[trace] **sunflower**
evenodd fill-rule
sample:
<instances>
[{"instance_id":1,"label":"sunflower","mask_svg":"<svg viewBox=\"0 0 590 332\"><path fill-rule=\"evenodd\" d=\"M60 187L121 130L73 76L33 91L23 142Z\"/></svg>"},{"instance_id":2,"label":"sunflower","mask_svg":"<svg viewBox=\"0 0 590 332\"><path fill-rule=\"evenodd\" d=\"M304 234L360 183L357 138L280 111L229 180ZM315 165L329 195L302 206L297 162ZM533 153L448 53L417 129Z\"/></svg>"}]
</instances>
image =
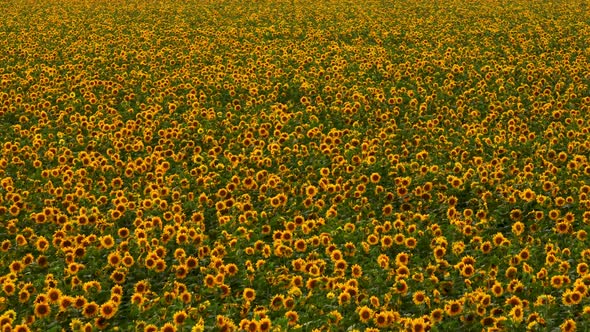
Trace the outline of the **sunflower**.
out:
<instances>
[{"instance_id":1,"label":"sunflower","mask_svg":"<svg viewBox=\"0 0 590 332\"><path fill-rule=\"evenodd\" d=\"M27 325L23 324L21 324L14 326L15 327L11 330L14 332L29 332L31 331L29 327Z\"/></svg>"},{"instance_id":2,"label":"sunflower","mask_svg":"<svg viewBox=\"0 0 590 332\"><path fill-rule=\"evenodd\" d=\"M562 287L564 283L564 280L561 275L551 276L551 286L554 288L560 288Z\"/></svg>"},{"instance_id":3,"label":"sunflower","mask_svg":"<svg viewBox=\"0 0 590 332\"><path fill-rule=\"evenodd\" d=\"M19 302L24 303L28 302L30 298L30 292L26 289L21 289L19 292Z\"/></svg>"},{"instance_id":4,"label":"sunflower","mask_svg":"<svg viewBox=\"0 0 590 332\"><path fill-rule=\"evenodd\" d=\"M496 319L495 318L491 316L488 316L481 319L480 322L484 327L492 326L496 323Z\"/></svg>"},{"instance_id":5,"label":"sunflower","mask_svg":"<svg viewBox=\"0 0 590 332\"><path fill-rule=\"evenodd\" d=\"M177 265L179 266L175 266L175 275L177 279L183 279L187 276L189 269L184 265Z\"/></svg>"},{"instance_id":6,"label":"sunflower","mask_svg":"<svg viewBox=\"0 0 590 332\"><path fill-rule=\"evenodd\" d=\"M314 186L312 185L310 185L306 187L305 192L307 197L313 197L318 193L318 189Z\"/></svg>"},{"instance_id":7,"label":"sunflower","mask_svg":"<svg viewBox=\"0 0 590 332\"><path fill-rule=\"evenodd\" d=\"M339 294L338 298L338 302L341 306L346 304L349 303L351 299L351 295L347 292L343 292Z\"/></svg>"},{"instance_id":8,"label":"sunflower","mask_svg":"<svg viewBox=\"0 0 590 332\"><path fill-rule=\"evenodd\" d=\"M509 315L512 321L520 323L523 319L524 315L524 311L522 305L516 305L510 310Z\"/></svg>"},{"instance_id":9,"label":"sunflower","mask_svg":"<svg viewBox=\"0 0 590 332\"><path fill-rule=\"evenodd\" d=\"M379 242L379 238L378 236L374 234L370 234L367 238L367 243L371 245L375 245Z\"/></svg>"},{"instance_id":10,"label":"sunflower","mask_svg":"<svg viewBox=\"0 0 590 332\"><path fill-rule=\"evenodd\" d=\"M142 281L138 281L134 286L134 292L142 294L148 291L149 289L149 284L147 280L140 280Z\"/></svg>"},{"instance_id":11,"label":"sunflower","mask_svg":"<svg viewBox=\"0 0 590 332\"><path fill-rule=\"evenodd\" d=\"M382 249L386 249L390 248L393 244L394 242L393 238L389 235L386 235L382 237L380 241L381 243Z\"/></svg>"},{"instance_id":12,"label":"sunflower","mask_svg":"<svg viewBox=\"0 0 590 332\"><path fill-rule=\"evenodd\" d=\"M281 310L279 309L283 306L284 296L279 294L274 296L273 297L270 302L270 308L273 310Z\"/></svg>"},{"instance_id":13,"label":"sunflower","mask_svg":"<svg viewBox=\"0 0 590 332\"><path fill-rule=\"evenodd\" d=\"M100 306L99 311L99 315L105 319L109 319L113 317L116 314L117 310L117 305L111 301L106 302Z\"/></svg>"},{"instance_id":14,"label":"sunflower","mask_svg":"<svg viewBox=\"0 0 590 332\"><path fill-rule=\"evenodd\" d=\"M11 241L9 240L3 240L0 246L0 251L5 252L7 252L11 247Z\"/></svg>"},{"instance_id":15,"label":"sunflower","mask_svg":"<svg viewBox=\"0 0 590 332\"><path fill-rule=\"evenodd\" d=\"M359 316L359 319L364 323L368 323L369 320L372 319L374 313L372 309L367 306L362 306L357 309L357 312Z\"/></svg>"},{"instance_id":16,"label":"sunflower","mask_svg":"<svg viewBox=\"0 0 590 332\"><path fill-rule=\"evenodd\" d=\"M562 296L562 301L564 305L569 306L579 304L582 300L584 296L583 294L576 290L569 290L565 292L564 292Z\"/></svg>"},{"instance_id":17,"label":"sunflower","mask_svg":"<svg viewBox=\"0 0 590 332\"><path fill-rule=\"evenodd\" d=\"M275 196L270 199L270 203L273 208L277 208L281 206L281 200L279 196L277 196L279 195Z\"/></svg>"},{"instance_id":18,"label":"sunflower","mask_svg":"<svg viewBox=\"0 0 590 332\"><path fill-rule=\"evenodd\" d=\"M461 301L457 300L450 300L445 306L445 312L450 316L455 316L460 314L463 310L463 304Z\"/></svg>"},{"instance_id":19,"label":"sunflower","mask_svg":"<svg viewBox=\"0 0 590 332\"><path fill-rule=\"evenodd\" d=\"M99 238L99 239L101 247L106 248L104 249L109 249L113 247L115 243L114 238L110 235L106 235Z\"/></svg>"},{"instance_id":20,"label":"sunflower","mask_svg":"<svg viewBox=\"0 0 590 332\"><path fill-rule=\"evenodd\" d=\"M396 271L396 275L400 278L405 278L409 277L410 273L410 271L407 266L403 266L403 265L399 267L394 271Z\"/></svg>"},{"instance_id":21,"label":"sunflower","mask_svg":"<svg viewBox=\"0 0 590 332\"><path fill-rule=\"evenodd\" d=\"M433 249L433 254L436 259L442 259L446 253L446 248L441 246L438 246Z\"/></svg>"},{"instance_id":22,"label":"sunflower","mask_svg":"<svg viewBox=\"0 0 590 332\"><path fill-rule=\"evenodd\" d=\"M560 326L560 328L562 332L572 332L576 331L577 327L577 325L575 321L571 319L566 319Z\"/></svg>"},{"instance_id":23,"label":"sunflower","mask_svg":"<svg viewBox=\"0 0 590 332\"><path fill-rule=\"evenodd\" d=\"M306 240L301 239L297 239L294 243L294 247L296 251L301 252L305 252L307 249L307 245L305 241Z\"/></svg>"},{"instance_id":24,"label":"sunflower","mask_svg":"<svg viewBox=\"0 0 590 332\"><path fill-rule=\"evenodd\" d=\"M389 313L384 311L379 312L373 315L373 321L376 326L380 328L384 328L388 327L390 319Z\"/></svg>"},{"instance_id":25,"label":"sunflower","mask_svg":"<svg viewBox=\"0 0 590 332\"><path fill-rule=\"evenodd\" d=\"M254 289L250 288L245 288L243 291L242 297L248 302L250 302L254 300L256 296L256 292Z\"/></svg>"},{"instance_id":26,"label":"sunflower","mask_svg":"<svg viewBox=\"0 0 590 332\"><path fill-rule=\"evenodd\" d=\"M519 252L518 256L522 262L523 261L528 260L530 257L530 253L528 248L525 248Z\"/></svg>"},{"instance_id":27,"label":"sunflower","mask_svg":"<svg viewBox=\"0 0 590 332\"><path fill-rule=\"evenodd\" d=\"M333 261L337 261L343 259L343 255L341 251L337 249L335 249L335 246L332 246L331 252L329 252L331 260ZM328 254L328 249L331 247L329 247L326 250Z\"/></svg>"},{"instance_id":28,"label":"sunflower","mask_svg":"<svg viewBox=\"0 0 590 332\"><path fill-rule=\"evenodd\" d=\"M258 321L259 327L259 331L263 332L267 332L271 330L272 326L271 320L270 319L265 317L265 318L260 319L259 323Z\"/></svg>"},{"instance_id":29,"label":"sunflower","mask_svg":"<svg viewBox=\"0 0 590 332\"><path fill-rule=\"evenodd\" d=\"M295 302L293 298L290 296L283 298L283 305L286 309L290 310L295 307Z\"/></svg>"},{"instance_id":30,"label":"sunflower","mask_svg":"<svg viewBox=\"0 0 590 332\"><path fill-rule=\"evenodd\" d=\"M410 332L422 332L426 331L429 327L430 325L428 321L423 318L425 317L421 317L413 319L412 319L410 323L411 328Z\"/></svg>"},{"instance_id":31,"label":"sunflower","mask_svg":"<svg viewBox=\"0 0 590 332\"><path fill-rule=\"evenodd\" d=\"M145 300L142 294L140 293L134 293L131 297L131 303L136 304L134 305L141 306L144 302Z\"/></svg>"},{"instance_id":32,"label":"sunflower","mask_svg":"<svg viewBox=\"0 0 590 332\"><path fill-rule=\"evenodd\" d=\"M417 241L416 238L412 237L409 237L405 239L405 246L410 249L414 249L417 245Z\"/></svg>"},{"instance_id":33,"label":"sunflower","mask_svg":"<svg viewBox=\"0 0 590 332\"><path fill-rule=\"evenodd\" d=\"M124 257L122 258L122 262L125 267L132 267L135 262L134 258L129 253L125 253Z\"/></svg>"},{"instance_id":34,"label":"sunflower","mask_svg":"<svg viewBox=\"0 0 590 332\"><path fill-rule=\"evenodd\" d=\"M85 324L84 324L81 329L80 331L83 332L91 332L93 331L93 327L91 323L89 322Z\"/></svg>"},{"instance_id":35,"label":"sunflower","mask_svg":"<svg viewBox=\"0 0 590 332\"><path fill-rule=\"evenodd\" d=\"M390 204L386 204L388 205L383 206L382 211L383 216L388 216L392 214L393 212L393 206Z\"/></svg>"},{"instance_id":36,"label":"sunflower","mask_svg":"<svg viewBox=\"0 0 590 332\"><path fill-rule=\"evenodd\" d=\"M426 295L424 291L417 291L413 294L412 299L413 303L417 305L420 305L424 303L424 302L429 303L429 299Z\"/></svg>"},{"instance_id":37,"label":"sunflower","mask_svg":"<svg viewBox=\"0 0 590 332\"><path fill-rule=\"evenodd\" d=\"M408 290L408 286L405 280L401 279L396 282L394 286L394 291L399 294L405 295L406 294Z\"/></svg>"},{"instance_id":38,"label":"sunflower","mask_svg":"<svg viewBox=\"0 0 590 332\"><path fill-rule=\"evenodd\" d=\"M94 316L98 313L99 309L99 305L94 302L87 302L83 307L83 308L82 312L85 317L89 318Z\"/></svg>"},{"instance_id":39,"label":"sunflower","mask_svg":"<svg viewBox=\"0 0 590 332\"><path fill-rule=\"evenodd\" d=\"M35 244L37 250L41 252L45 252L49 247L49 243L47 239L44 237L43 236L39 236L36 241Z\"/></svg>"},{"instance_id":40,"label":"sunflower","mask_svg":"<svg viewBox=\"0 0 590 332\"><path fill-rule=\"evenodd\" d=\"M168 322L169 323L165 323L160 329L160 332L176 332L177 330L176 326Z\"/></svg>"},{"instance_id":41,"label":"sunflower","mask_svg":"<svg viewBox=\"0 0 590 332\"><path fill-rule=\"evenodd\" d=\"M501 296L502 295L504 290L503 289L502 285L498 282L497 281L492 285L491 290L493 295L497 297Z\"/></svg>"},{"instance_id":42,"label":"sunflower","mask_svg":"<svg viewBox=\"0 0 590 332\"><path fill-rule=\"evenodd\" d=\"M148 324L144 326L143 331L146 332L156 332L158 331L158 327L156 325L152 324Z\"/></svg>"},{"instance_id":43,"label":"sunflower","mask_svg":"<svg viewBox=\"0 0 590 332\"><path fill-rule=\"evenodd\" d=\"M370 181L373 183L378 183L381 179L381 175L378 173L372 173L370 176Z\"/></svg>"},{"instance_id":44,"label":"sunflower","mask_svg":"<svg viewBox=\"0 0 590 332\"><path fill-rule=\"evenodd\" d=\"M554 230L558 233L561 234L566 234L570 233L572 226L571 228L571 224L565 221L558 221L555 226Z\"/></svg>"},{"instance_id":45,"label":"sunflower","mask_svg":"<svg viewBox=\"0 0 590 332\"><path fill-rule=\"evenodd\" d=\"M496 233L493 238L493 242L495 246L499 246L503 244L506 239L502 233Z\"/></svg>"},{"instance_id":46,"label":"sunflower","mask_svg":"<svg viewBox=\"0 0 590 332\"><path fill-rule=\"evenodd\" d=\"M24 265L19 261L14 261L10 264L9 268L11 273L15 274L15 275L22 271L24 269Z\"/></svg>"},{"instance_id":47,"label":"sunflower","mask_svg":"<svg viewBox=\"0 0 590 332\"><path fill-rule=\"evenodd\" d=\"M379 298L375 296L371 296L369 299L370 302L373 307L378 308L380 307L380 302Z\"/></svg>"},{"instance_id":48,"label":"sunflower","mask_svg":"<svg viewBox=\"0 0 590 332\"><path fill-rule=\"evenodd\" d=\"M173 320L175 325L178 326L184 324L188 316L186 312L183 310L176 312L173 316Z\"/></svg>"},{"instance_id":49,"label":"sunflower","mask_svg":"<svg viewBox=\"0 0 590 332\"><path fill-rule=\"evenodd\" d=\"M513 233L517 236L520 236L524 231L525 227L523 223L519 221L518 221L514 223L511 228ZM518 211L520 211L519 209Z\"/></svg>"},{"instance_id":50,"label":"sunflower","mask_svg":"<svg viewBox=\"0 0 590 332\"><path fill-rule=\"evenodd\" d=\"M36 317L40 318L44 318L50 315L51 311L51 308L49 304L45 302L41 302L39 303L35 303L34 308L34 313Z\"/></svg>"},{"instance_id":51,"label":"sunflower","mask_svg":"<svg viewBox=\"0 0 590 332\"><path fill-rule=\"evenodd\" d=\"M404 252L396 254L395 263L397 266L406 266L409 262L410 255L407 253Z\"/></svg>"},{"instance_id":52,"label":"sunflower","mask_svg":"<svg viewBox=\"0 0 590 332\"><path fill-rule=\"evenodd\" d=\"M156 259L155 266L155 271L160 273L165 271L167 266L167 264L165 260L161 259L157 260Z\"/></svg>"},{"instance_id":53,"label":"sunflower","mask_svg":"<svg viewBox=\"0 0 590 332\"><path fill-rule=\"evenodd\" d=\"M389 266L389 258L388 256L384 254L380 254L377 259L377 262L380 267L384 269L388 268Z\"/></svg>"},{"instance_id":54,"label":"sunflower","mask_svg":"<svg viewBox=\"0 0 590 332\"><path fill-rule=\"evenodd\" d=\"M110 276L110 279L117 284L121 284L125 282L126 276L126 272L125 274L124 270L116 270L112 272Z\"/></svg>"},{"instance_id":55,"label":"sunflower","mask_svg":"<svg viewBox=\"0 0 590 332\"><path fill-rule=\"evenodd\" d=\"M285 313L285 317L287 318L289 327L290 326L292 326L296 325L299 318L299 316L297 312L292 310L290 310Z\"/></svg>"},{"instance_id":56,"label":"sunflower","mask_svg":"<svg viewBox=\"0 0 590 332\"><path fill-rule=\"evenodd\" d=\"M47 291L47 293L48 301L51 303L58 303L62 295L62 291L56 288L52 288Z\"/></svg>"},{"instance_id":57,"label":"sunflower","mask_svg":"<svg viewBox=\"0 0 590 332\"><path fill-rule=\"evenodd\" d=\"M121 261L121 257L118 251L113 251L115 252L111 252L107 257L108 264L113 267L117 267Z\"/></svg>"},{"instance_id":58,"label":"sunflower","mask_svg":"<svg viewBox=\"0 0 590 332\"><path fill-rule=\"evenodd\" d=\"M230 286L225 284L221 284L219 287L219 288L221 291L221 298L225 298L231 295L231 288ZM183 293L180 295L187 294L184 296L190 295L190 293L186 292L184 293ZM183 300L183 302L187 303L190 301L186 300Z\"/></svg>"},{"instance_id":59,"label":"sunflower","mask_svg":"<svg viewBox=\"0 0 590 332\"><path fill-rule=\"evenodd\" d=\"M256 332L259 328L259 322L258 322L254 320L243 319L240 323L239 325L241 330L243 330L249 332Z\"/></svg>"},{"instance_id":60,"label":"sunflower","mask_svg":"<svg viewBox=\"0 0 590 332\"><path fill-rule=\"evenodd\" d=\"M16 288L15 284L11 281L4 281L4 283L2 287L3 291L6 295L10 296L14 294L16 290Z\"/></svg>"},{"instance_id":61,"label":"sunflower","mask_svg":"<svg viewBox=\"0 0 590 332\"><path fill-rule=\"evenodd\" d=\"M351 273L354 278L358 278L358 277L362 276L363 272L361 265L355 264L351 266Z\"/></svg>"}]
</instances>

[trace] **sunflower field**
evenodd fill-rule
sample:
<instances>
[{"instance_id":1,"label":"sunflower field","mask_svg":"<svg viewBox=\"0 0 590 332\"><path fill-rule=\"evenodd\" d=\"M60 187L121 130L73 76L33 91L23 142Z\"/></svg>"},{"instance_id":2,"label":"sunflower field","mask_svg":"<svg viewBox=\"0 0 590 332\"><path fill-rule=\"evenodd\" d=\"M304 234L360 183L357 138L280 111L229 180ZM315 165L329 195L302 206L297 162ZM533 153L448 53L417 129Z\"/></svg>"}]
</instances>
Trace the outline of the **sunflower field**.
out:
<instances>
[{"instance_id":1,"label":"sunflower field","mask_svg":"<svg viewBox=\"0 0 590 332\"><path fill-rule=\"evenodd\" d=\"M590 7L586 0L251 0L6 0L0 14L0 331L455 331L590 331Z\"/></svg>"}]
</instances>

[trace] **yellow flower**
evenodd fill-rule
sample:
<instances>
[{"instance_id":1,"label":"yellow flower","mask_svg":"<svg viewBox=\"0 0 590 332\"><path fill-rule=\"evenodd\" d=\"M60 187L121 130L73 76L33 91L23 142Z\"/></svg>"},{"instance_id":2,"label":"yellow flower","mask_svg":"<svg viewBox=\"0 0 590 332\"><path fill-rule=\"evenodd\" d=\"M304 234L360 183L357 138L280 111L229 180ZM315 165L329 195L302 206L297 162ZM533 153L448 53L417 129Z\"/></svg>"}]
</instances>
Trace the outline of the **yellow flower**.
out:
<instances>
[{"instance_id":1,"label":"yellow flower","mask_svg":"<svg viewBox=\"0 0 590 332\"><path fill-rule=\"evenodd\" d=\"M463 310L463 303L457 300L450 300L445 306L445 310L448 316L455 316L460 314Z\"/></svg>"},{"instance_id":2,"label":"yellow flower","mask_svg":"<svg viewBox=\"0 0 590 332\"><path fill-rule=\"evenodd\" d=\"M90 302L85 304L84 304L82 312L84 316L88 318L91 317L95 316L98 313L99 309L99 305L94 302Z\"/></svg>"},{"instance_id":3,"label":"yellow flower","mask_svg":"<svg viewBox=\"0 0 590 332\"><path fill-rule=\"evenodd\" d=\"M410 249L414 249L416 247L417 243L417 242L416 238L412 237L407 237L405 240L405 246Z\"/></svg>"},{"instance_id":4,"label":"yellow flower","mask_svg":"<svg viewBox=\"0 0 590 332\"><path fill-rule=\"evenodd\" d=\"M293 326L297 324L299 317L298 313L296 311L290 310L285 313L285 317L287 318L289 327L290 326Z\"/></svg>"},{"instance_id":5,"label":"yellow flower","mask_svg":"<svg viewBox=\"0 0 590 332\"><path fill-rule=\"evenodd\" d=\"M368 323L369 320L372 319L374 312L372 309L367 306L363 306L356 309L359 316L359 319L364 323Z\"/></svg>"},{"instance_id":6,"label":"yellow flower","mask_svg":"<svg viewBox=\"0 0 590 332\"><path fill-rule=\"evenodd\" d=\"M256 296L256 292L254 289L250 288L245 288L242 295L245 300L249 302L253 301L254 300Z\"/></svg>"},{"instance_id":7,"label":"yellow flower","mask_svg":"<svg viewBox=\"0 0 590 332\"><path fill-rule=\"evenodd\" d=\"M111 301L107 301L107 302L101 305L99 311L100 316L106 319L110 319L111 318L116 314L118 307L116 304Z\"/></svg>"},{"instance_id":8,"label":"yellow flower","mask_svg":"<svg viewBox=\"0 0 590 332\"><path fill-rule=\"evenodd\" d=\"M423 332L427 330L427 329L430 325L430 323L426 321L423 317L418 317L420 318L415 318L411 319L410 324L409 324L411 328L410 332Z\"/></svg>"},{"instance_id":9,"label":"yellow flower","mask_svg":"<svg viewBox=\"0 0 590 332\"><path fill-rule=\"evenodd\" d=\"M341 292L338 297L338 301L339 305L343 305L348 303L351 299L351 297L349 293L347 292Z\"/></svg>"},{"instance_id":10,"label":"yellow flower","mask_svg":"<svg viewBox=\"0 0 590 332\"><path fill-rule=\"evenodd\" d=\"M577 325L575 321L571 319L566 319L560 326L560 330L563 332L572 332L576 331L577 327Z\"/></svg>"},{"instance_id":11,"label":"yellow flower","mask_svg":"<svg viewBox=\"0 0 590 332\"><path fill-rule=\"evenodd\" d=\"M378 183L380 181L381 177L382 176L378 173L372 173L370 176L370 181L373 183Z\"/></svg>"},{"instance_id":12,"label":"yellow flower","mask_svg":"<svg viewBox=\"0 0 590 332\"><path fill-rule=\"evenodd\" d=\"M40 302L42 303L35 303L34 308L34 313L36 317L40 318L44 318L48 316L51 312L51 308L48 303L44 302Z\"/></svg>"},{"instance_id":13,"label":"yellow flower","mask_svg":"<svg viewBox=\"0 0 590 332\"><path fill-rule=\"evenodd\" d=\"M48 301L51 303L58 303L62 295L62 291L56 288L52 288L47 291L47 293Z\"/></svg>"},{"instance_id":14,"label":"yellow flower","mask_svg":"<svg viewBox=\"0 0 590 332\"><path fill-rule=\"evenodd\" d=\"M173 320L175 325L179 326L183 324L187 318L188 317L187 313L183 310L176 312L173 316Z\"/></svg>"},{"instance_id":15,"label":"yellow flower","mask_svg":"<svg viewBox=\"0 0 590 332\"><path fill-rule=\"evenodd\" d=\"M376 326L380 328L384 328L389 326L392 316L390 312L386 311L382 311L373 315L373 321Z\"/></svg>"},{"instance_id":16,"label":"yellow flower","mask_svg":"<svg viewBox=\"0 0 590 332\"><path fill-rule=\"evenodd\" d=\"M100 237L99 240L102 247L106 249L109 249L113 247L115 243L114 238L110 235L107 235Z\"/></svg>"},{"instance_id":17,"label":"yellow flower","mask_svg":"<svg viewBox=\"0 0 590 332\"><path fill-rule=\"evenodd\" d=\"M377 262L381 268L385 269L389 267L389 258L388 256L384 254L380 254L377 259Z\"/></svg>"},{"instance_id":18,"label":"yellow flower","mask_svg":"<svg viewBox=\"0 0 590 332\"><path fill-rule=\"evenodd\" d=\"M2 287L3 291L6 295L11 296L15 293L16 289L14 282L6 280L3 285Z\"/></svg>"},{"instance_id":19,"label":"yellow flower","mask_svg":"<svg viewBox=\"0 0 590 332\"><path fill-rule=\"evenodd\" d=\"M524 315L524 313L522 305L516 305L510 310L509 314L512 321L520 323L523 319Z\"/></svg>"},{"instance_id":20,"label":"yellow flower","mask_svg":"<svg viewBox=\"0 0 590 332\"><path fill-rule=\"evenodd\" d=\"M160 328L160 332L176 332L177 330L176 326L170 323L166 323Z\"/></svg>"},{"instance_id":21,"label":"yellow flower","mask_svg":"<svg viewBox=\"0 0 590 332\"><path fill-rule=\"evenodd\" d=\"M433 322L441 322L444 316L444 312L442 309L438 308L436 309L435 309L431 312L430 317Z\"/></svg>"},{"instance_id":22,"label":"yellow flower","mask_svg":"<svg viewBox=\"0 0 590 332\"><path fill-rule=\"evenodd\" d=\"M428 296L427 297L424 291L417 291L413 294L412 299L415 305L420 305L424 303L430 304L430 300Z\"/></svg>"}]
</instances>

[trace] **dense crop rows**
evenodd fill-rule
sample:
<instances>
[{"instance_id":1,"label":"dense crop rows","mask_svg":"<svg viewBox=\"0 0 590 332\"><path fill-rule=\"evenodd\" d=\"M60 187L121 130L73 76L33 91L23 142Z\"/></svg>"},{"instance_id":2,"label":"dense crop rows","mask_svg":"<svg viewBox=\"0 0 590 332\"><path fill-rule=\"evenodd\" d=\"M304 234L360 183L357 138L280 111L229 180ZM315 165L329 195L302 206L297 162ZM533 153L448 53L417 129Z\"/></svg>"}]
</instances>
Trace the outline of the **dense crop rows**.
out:
<instances>
[{"instance_id":1,"label":"dense crop rows","mask_svg":"<svg viewBox=\"0 0 590 332\"><path fill-rule=\"evenodd\" d=\"M590 249L587 236L590 226L590 62L590 11L584 0L449 1L327 0L192 1L5 0L0 15L0 331L120 330L157 331L381 330L442 331L590 329Z\"/></svg>"}]
</instances>

